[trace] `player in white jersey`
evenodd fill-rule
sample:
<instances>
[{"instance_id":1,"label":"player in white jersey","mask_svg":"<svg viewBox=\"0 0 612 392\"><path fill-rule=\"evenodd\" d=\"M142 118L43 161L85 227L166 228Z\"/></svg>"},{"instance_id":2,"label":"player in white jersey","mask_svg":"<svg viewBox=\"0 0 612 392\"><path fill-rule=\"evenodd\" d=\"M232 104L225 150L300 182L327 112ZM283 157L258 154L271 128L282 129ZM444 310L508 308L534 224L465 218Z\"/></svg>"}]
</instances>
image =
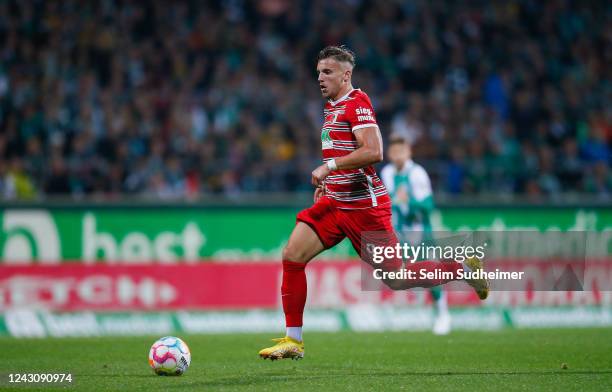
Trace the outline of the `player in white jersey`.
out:
<instances>
[{"instance_id":1,"label":"player in white jersey","mask_svg":"<svg viewBox=\"0 0 612 392\"><path fill-rule=\"evenodd\" d=\"M423 242L429 243L433 242L433 236L430 215L434 208L432 188L430 179L424 168L412 160L411 146L406 138L401 135L391 135L388 151L388 157L390 161L381 171L381 177L392 199L392 217L393 225L400 239L408 242L412 245L417 245ZM433 334L442 335L450 333L451 327L451 318L448 309L446 292L439 285L428 289L431 294L435 309L435 318L433 326Z\"/></svg>"}]
</instances>

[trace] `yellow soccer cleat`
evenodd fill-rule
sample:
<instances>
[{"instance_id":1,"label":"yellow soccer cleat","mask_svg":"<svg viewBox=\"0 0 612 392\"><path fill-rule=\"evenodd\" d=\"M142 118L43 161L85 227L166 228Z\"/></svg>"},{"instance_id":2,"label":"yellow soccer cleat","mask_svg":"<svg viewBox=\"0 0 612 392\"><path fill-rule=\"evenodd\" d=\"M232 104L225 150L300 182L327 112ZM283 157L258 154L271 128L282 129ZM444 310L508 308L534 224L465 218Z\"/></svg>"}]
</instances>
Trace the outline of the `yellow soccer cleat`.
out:
<instances>
[{"instance_id":1,"label":"yellow soccer cleat","mask_svg":"<svg viewBox=\"0 0 612 392\"><path fill-rule=\"evenodd\" d=\"M485 300L488 296L490 287L488 279L484 278L476 278L474 279L465 279L468 284L475 290L478 296L481 300ZM464 264L467 268L473 272L479 272L484 270L483 262L479 259L475 257L465 260Z\"/></svg>"},{"instance_id":2,"label":"yellow soccer cleat","mask_svg":"<svg viewBox=\"0 0 612 392\"><path fill-rule=\"evenodd\" d=\"M304 358L304 343L287 336L283 338L272 339L277 343L273 346L262 349L259 353L260 358L273 360L289 358L296 360Z\"/></svg>"}]
</instances>

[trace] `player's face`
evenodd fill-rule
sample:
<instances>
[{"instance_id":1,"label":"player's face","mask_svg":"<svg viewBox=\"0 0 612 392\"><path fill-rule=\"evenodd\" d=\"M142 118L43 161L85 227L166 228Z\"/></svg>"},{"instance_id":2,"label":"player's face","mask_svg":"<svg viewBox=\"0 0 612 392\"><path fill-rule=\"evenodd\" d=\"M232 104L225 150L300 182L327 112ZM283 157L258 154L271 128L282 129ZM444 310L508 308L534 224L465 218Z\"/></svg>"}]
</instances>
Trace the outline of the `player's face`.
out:
<instances>
[{"instance_id":1,"label":"player's face","mask_svg":"<svg viewBox=\"0 0 612 392\"><path fill-rule=\"evenodd\" d=\"M406 161L410 159L410 147L405 143L395 143L390 146L388 152L388 156L391 163L395 165L400 170L404 165Z\"/></svg>"},{"instance_id":2,"label":"player's face","mask_svg":"<svg viewBox=\"0 0 612 392\"><path fill-rule=\"evenodd\" d=\"M319 60L317 66L318 80L323 98L329 98L333 100L340 98L338 96L342 88L350 79L350 68L345 64L341 63L336 60L331 58Z\"/></svg>"}]
</instances>

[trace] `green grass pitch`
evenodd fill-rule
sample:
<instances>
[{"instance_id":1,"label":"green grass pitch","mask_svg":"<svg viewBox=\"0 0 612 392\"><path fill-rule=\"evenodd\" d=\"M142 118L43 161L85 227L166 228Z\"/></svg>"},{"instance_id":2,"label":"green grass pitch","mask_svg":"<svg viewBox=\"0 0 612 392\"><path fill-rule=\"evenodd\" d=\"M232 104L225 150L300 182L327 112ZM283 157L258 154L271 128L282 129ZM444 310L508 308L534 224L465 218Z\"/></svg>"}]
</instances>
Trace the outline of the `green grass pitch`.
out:
<instances>
[{"instance_id":1,"label":"green grass pitch","mask_svg":"<svg viewBox=\"0 0 612 392\"><path fill-rule=\"evenodd\" d=\"M426 333L393 332L389 333L306 333L306 357L300 361L265 361L257 357L258 350L269 343L270 334L209 335L182 336L192 350L192 363L186 374L180 377L162 377L154 375L147 365L148 348L157 337L32 339L0 339L2 364L0 390L50 390L40 386L7 384L7 374L13 372L72 372L74 384L64 389L76 391L162 391L187 390L208 391L229 390L248 391L270 390L305 391L319 390L348 391L416 390L512 391L517 390L612 390L612 329L543 329L539 330L505 330L497 332L455 332L443 338Z\"/></svg>"}]
</instances>

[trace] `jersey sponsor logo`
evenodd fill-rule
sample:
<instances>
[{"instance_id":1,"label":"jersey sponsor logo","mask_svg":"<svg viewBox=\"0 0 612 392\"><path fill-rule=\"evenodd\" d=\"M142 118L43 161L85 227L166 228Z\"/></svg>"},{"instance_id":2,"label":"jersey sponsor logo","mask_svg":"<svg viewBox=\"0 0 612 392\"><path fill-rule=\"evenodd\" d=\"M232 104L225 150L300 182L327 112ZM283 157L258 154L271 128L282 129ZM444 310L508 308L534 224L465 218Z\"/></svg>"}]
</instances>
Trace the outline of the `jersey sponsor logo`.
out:
<instances>
[{"instance_id":1,"label":"jersey sponsor logo","mask_svg":"<svg viewBox=\"0 0 612 392\"><path fill-rule=\"evenodd\" d=\"M375 121L373 114L372 109L368 108L358 107L355 112L357 116L357 121L361 122L368 121Z\"/></svg>"},{"instance_id":2,"label":"jersey sponsor logo","mask_svg":"<svg viewBox=\"0 0 612 392\"><path fill-rule=\"evenodd\" d=\"M328 149L333 149L333 142L330 135L330 130L325 128L322 131L321 135L322 147L323 150Z\"/></svg>"}]
</instances>

